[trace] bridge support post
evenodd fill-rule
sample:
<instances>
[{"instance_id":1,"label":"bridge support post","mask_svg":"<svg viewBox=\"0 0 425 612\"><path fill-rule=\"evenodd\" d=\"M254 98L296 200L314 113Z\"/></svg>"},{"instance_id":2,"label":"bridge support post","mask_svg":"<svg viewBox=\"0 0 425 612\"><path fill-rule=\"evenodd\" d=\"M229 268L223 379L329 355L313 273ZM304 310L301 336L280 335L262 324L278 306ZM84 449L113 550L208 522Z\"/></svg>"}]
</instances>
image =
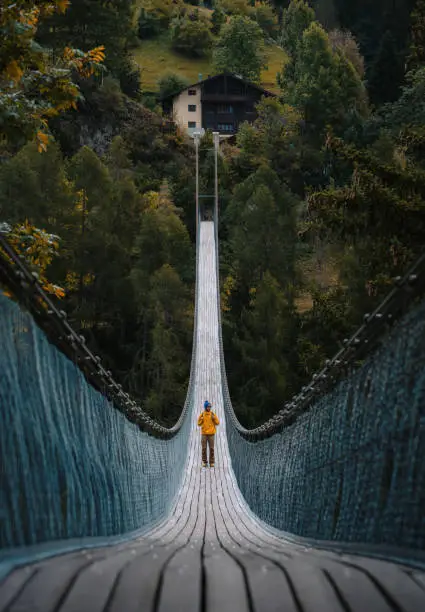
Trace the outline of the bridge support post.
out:
<instances>
[{"instance_id":1,"label":"bridge support post","mask_svg":"<svg viewBox=\"0 0 425 612\"><path fill-rule=\"evenodd\" d=\"M218 132L213 132L214 151L215 169L214 192L215 199L214 214L215 231L216 241L218 238L218 216L219 212L218 191L218 158L219 142L220 136Z\"/></svg>"},{"instance_id":2,"label":"bridge support post","mask_svg":"<svg viewBox=\"0 0 425 612\"><path fill-rule=\"evenodd\" d=\"M200 133L196 131L193 135L195 147L196 170L195 187L196 211L196 244L198 241L199 219L199 155Z\"/></svg>"}]
</instances>

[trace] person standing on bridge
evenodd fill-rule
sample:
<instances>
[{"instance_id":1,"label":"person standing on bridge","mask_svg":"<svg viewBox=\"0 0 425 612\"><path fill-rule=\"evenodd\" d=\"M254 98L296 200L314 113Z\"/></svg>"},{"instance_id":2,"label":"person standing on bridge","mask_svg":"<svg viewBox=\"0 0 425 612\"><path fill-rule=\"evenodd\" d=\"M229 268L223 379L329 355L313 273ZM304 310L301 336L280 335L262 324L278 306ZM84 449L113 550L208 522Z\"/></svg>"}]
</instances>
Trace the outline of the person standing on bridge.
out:
<instances>
[{"instance_id":1,"label":"person standing on bridge","mask_svg":"<svg viewBox=\"0 0 425 612\"><path fill-rule=\"evenodd\" d=\"M207 444L209 447L209 464L211 468L214 467L214 447L216 428L219 424L219 420L216 414L212 411L210 402L206 401L204 403L204 410L198 418L198 424L201 428L202 462L202 467L207 467L208 463L207 458Z\"/></svg>"}]
</instances>

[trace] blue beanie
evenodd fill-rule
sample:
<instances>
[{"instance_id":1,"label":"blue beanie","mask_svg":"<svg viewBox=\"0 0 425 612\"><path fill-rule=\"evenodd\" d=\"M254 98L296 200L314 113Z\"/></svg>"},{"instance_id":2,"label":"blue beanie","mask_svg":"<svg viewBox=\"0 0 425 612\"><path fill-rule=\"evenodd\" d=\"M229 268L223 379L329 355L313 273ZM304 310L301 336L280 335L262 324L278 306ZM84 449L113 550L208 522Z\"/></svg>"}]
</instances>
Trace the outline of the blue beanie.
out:
<instances>
[{"instance_id":1,"label":"blue beanie","mask_svg":"<svg viewBox=\"0 0 425 612\"><path fill-rule=\"evenodd\" d=\"M211 406L212 405L208 402L210 401L205 400L204 405L204 409L206 409L206 408Z\"/></svg>"}]
</instances>

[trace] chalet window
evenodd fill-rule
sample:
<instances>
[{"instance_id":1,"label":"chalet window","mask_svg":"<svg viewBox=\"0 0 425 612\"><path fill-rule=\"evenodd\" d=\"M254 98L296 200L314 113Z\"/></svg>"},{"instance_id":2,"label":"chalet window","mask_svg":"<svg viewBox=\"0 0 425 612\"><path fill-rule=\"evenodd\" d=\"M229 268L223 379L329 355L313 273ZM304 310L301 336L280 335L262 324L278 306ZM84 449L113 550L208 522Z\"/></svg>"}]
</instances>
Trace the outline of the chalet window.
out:
<instances>
[{"instance_id":1,"label":"chalet window","mask_svg":"<svg viewBox=\"0 0 425 612\"><path fill-rule=\"evenodd\" d=\"M191 112L196 112L196 106L195 104L191 104L189 105L188 106L188 111Z\"/></svg>"},{"instance_id":2,"label":"chalet window","mask_svg":"<svg viewBox=\"0 0 425 612\"><path fill-rule=\"evenodd\" d=\"M189 89L188 91L188 95L191 96L195 96L197 94L197 90L195 89Z\"/></svg>"},{"instance_id":3,"label":"chalet window","mask_svg":"<svg viewBox=\"0 0 425 612\"><path fill-rule=\"evenodd\" d=\"M188 128L196 128L196 121L189 121L188 124Z\"/></svg>"},{"instance_id":4,"label":"chalet window","mask_svg":"<svg viewBox=\"0 0 425 612\"><path fill-rule=\"evenodd\" d=\"M219 113L223 113L228 114L233 113L233 106L228 104L220 104L219 106L218 104L217 111Z\"/></svg>"},{"instance_id":5,"label":"chalet window","mask_svg":"<svg viewBox=\"0 0 425 612\"><path fill-rule=\"evenodd\" d=\"M219 123L218 126L218 130L222 132L233 132L234 130L234 125L230 123Z\"/></svg>"}]
</instances>

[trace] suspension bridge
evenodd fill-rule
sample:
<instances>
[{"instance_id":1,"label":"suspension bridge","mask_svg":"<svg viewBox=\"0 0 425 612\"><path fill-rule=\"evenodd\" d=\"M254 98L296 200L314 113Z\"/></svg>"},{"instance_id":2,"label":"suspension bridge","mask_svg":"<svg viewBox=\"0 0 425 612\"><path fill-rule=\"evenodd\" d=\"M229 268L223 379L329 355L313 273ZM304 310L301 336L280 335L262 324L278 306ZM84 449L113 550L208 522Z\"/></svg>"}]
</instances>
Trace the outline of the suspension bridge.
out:
<instances>
[{"instance_id":1,"label":"suspension bridge","mask_svg":"<svg viewBox=\"0 0 425 612\"><path fill-rule=\"evenodd\" d=\"M424 454L425 372L425 304L419 300L361 367L324 391L343 355L374 335L360 330L337 358L277 416L258 430L247 431L239 424L232 407L227 386L221 334L216 205L214 221L198 221L194 340L190 379L186 402L178 423L168 431L144 415L102 367L46 297L42 309L38 299L32 316L4 295L0 295L0 402L2 421L0 440L2 506L1 511L0 612L142 611L336 611L418 612L425 609L425 477ZM220 420L216 445L216 468L200 468L200 438L197 419L205 398L211 401ZM17 262L1 279L42 294L42 289ZM57 317L64 349L58 351L37 323L49 316ZM389 302L368 318L378 325L390 306ZM321 394L312 402L317 384Z\"/></svg>"}]
</instances>

